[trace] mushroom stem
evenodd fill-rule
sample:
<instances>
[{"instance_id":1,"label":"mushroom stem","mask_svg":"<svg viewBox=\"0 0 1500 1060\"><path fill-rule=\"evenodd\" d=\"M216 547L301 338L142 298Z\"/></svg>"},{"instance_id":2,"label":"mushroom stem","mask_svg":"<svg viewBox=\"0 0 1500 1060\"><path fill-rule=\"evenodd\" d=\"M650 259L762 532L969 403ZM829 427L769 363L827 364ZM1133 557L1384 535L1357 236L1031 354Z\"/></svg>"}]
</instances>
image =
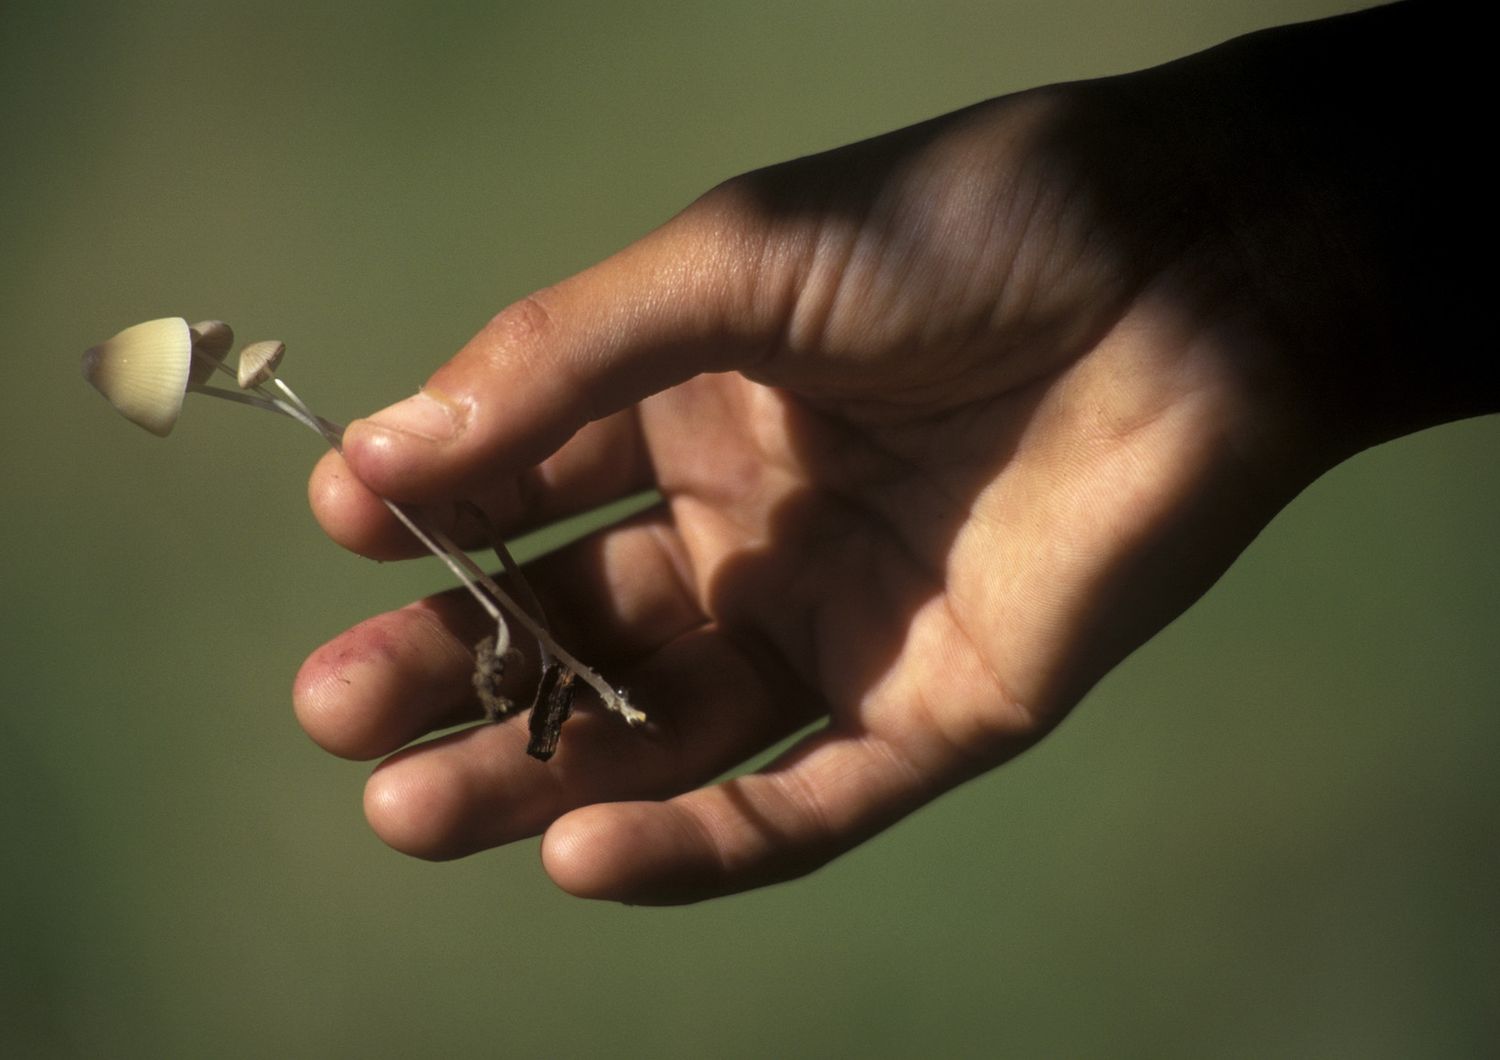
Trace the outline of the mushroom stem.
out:
<instances>
[{"instance_id":1,"label":"mushroom stem","mask_svg":"<svg viewBox=\"0 0 1500 1060\"><path fill-rule=\"evenodd\" d=\"M560 646L542 623L519 604L442 531L425 529L410 511L383 496L380 500L421 544L449 568L492 619L503 627L506 613L536 639L544 657L553 656L574 672L597 693L605 708L619 714L630 725L640 725L647 715L630 705L623 694L609 685L602 676ZM280 398L268 392L265 383L254 386L250 394L197 383L189 384L192 391L287 415L322 437L336 453L342 451L343 426L317 415L284 381L273 375L268 382L281 392ZM540 613L540 605L514 562L503 552L503 544L499 546L501 558L520 591L524 593Z\"/></svg>"},{"instance_id":2,"label":"mushroom stem","mask_svg":"<svg viewBox=\"0 0 1500 1060\"><path fill-rule=\"evenodd\" d=\"M204 383L190 382L186 388L189 393L198 393L262 409L266 411L288 414L284 409L278 407L273 401L239 391L234 391Z\"/></svg>"},{"instance_id":3,"label":"mushroom stem","mask_svg":"<svg viewBox=\"0 0 1500 1060\"><path fill-rule=\"evenodd\" d=\"M341 451L342 426L317 415L280 379L272 379L285 395L285 399L268 395L263 386L257 386L250 393L199 383L189 383L189 391L285 415L322 437L336 451ZM495 602L481 590L480 586L467 568L473 568L472 562L460 563L458 559L468 560L449 545L440 545L402 508L386 498L381 498L383 503L430 552L445 563L492 618L499 622L502 616Z\"/></svg>"}]
</instances>

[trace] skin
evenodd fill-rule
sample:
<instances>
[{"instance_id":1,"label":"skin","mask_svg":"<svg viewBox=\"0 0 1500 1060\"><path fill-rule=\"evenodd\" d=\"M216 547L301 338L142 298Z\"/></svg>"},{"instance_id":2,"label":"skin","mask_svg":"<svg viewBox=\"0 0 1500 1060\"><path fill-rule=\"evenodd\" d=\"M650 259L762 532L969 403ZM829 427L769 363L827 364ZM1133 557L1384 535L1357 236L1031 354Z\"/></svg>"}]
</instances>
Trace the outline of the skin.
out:
<instances>
[{"instance_id":1,"label":"skin","mask_svg":"<svg viewBox=\"0 0 1500 1060\"><path fill-rule=\"evenodd\" d=\"M1392 219L1389 198L1432 176L1417 163L1371 167L1362 152L1391 150L1387 131L1364 127L1339 93L1302 95L1292 122L1272 85L1326 60L1330 32L1357 55L1409 38L1416 15L1406 8L1254 37L1155 71L1002 98L886 137L730 180L624 252L502 311L411 400L356 422L311 477L311 505L326 531L345 548L383 559L417 554L376 495L424 505L437 521L469 498L511 533L653 486L664 504L540 561L527 571L565 643L630 692L652 721L643 731L586 707L565 726L560 752L545 766L526 757L524 720L414 740L478 713L467 681L485 618L454 592L367 620L316 651L299 672L294 699L301 724L329 752L380 762L365 789L368 821L390 846L421 858L455 858L541 833L546 872L576 895L643 903L688 902L788 879L814 869L952 787L1017 755L1054 727L1102 675L1200 596L1269 519L1319 472L1367 445L1421 426L1498 407L1492 379L1409 372L1413 312L1389 291L1409 283L1394 247L1418 238ZM713 778L816 719L827 722L768 767L714 786ZM456 518L453 533L478 544L475 528Z\"/></svg>"}]
</instances>

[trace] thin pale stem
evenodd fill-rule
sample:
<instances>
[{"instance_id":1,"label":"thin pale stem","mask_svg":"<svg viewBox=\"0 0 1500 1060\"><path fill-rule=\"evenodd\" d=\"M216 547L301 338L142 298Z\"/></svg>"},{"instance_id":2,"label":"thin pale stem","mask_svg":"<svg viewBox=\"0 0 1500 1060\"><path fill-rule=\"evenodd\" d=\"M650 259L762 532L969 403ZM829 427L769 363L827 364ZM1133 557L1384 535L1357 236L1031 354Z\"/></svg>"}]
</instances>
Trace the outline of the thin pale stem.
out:
<instances>
[{"instance_id":1,"label":"thin pale stem","mask_svg":"<svg viewBox=\"0 0 1500 1060\"><path fill-rule=\"evenodd\" d=\"M307 417L314 429L324 437L335 451L342 451L342 439L344 427L332 421L327 420L313 413L309 406L286 384L281 379L273 377L271 381L286 397L289 401Z\"/></svg>"},{"instance_id":2,"label":"thin pale stem","mask_svg":"<svg viewBox=\"0 0 1500 1060\"><path fill-rule=\"evenodd\" d=\"M382 503L428 551L442 561L495 621L504 638L497 635L497 653L503 653L509 642L502 609L536 638L544 663L549 653L571 669L597 693L602 703L634 726L645 721L647 715L630 705L625 697L597 673L558 644L543 623L539 602L501 543L497 549L503 564L537 611L537 618L520 605L441 530L426 531L401 505L382 497ZM256 386L253 394L197 383L189 384L192 391L286 415L321 436L337 453L342 451L343 426L315 414L297 394L279 378L270 379L282 396L271 394L263 384ZM233 375L221 361L215 367Z\"/></svg>"},{"instance_id":3,"label":"thin pale stem","mask_svg":"<svg viewBox=\"0 0 1500 1060\"><path fill-rule=\"evenodd\" d=\"M490 589L489 580L463 552L455 550L442 536L434 540L400 505L385 498L380 498L387 508L429 551L443 562L460 580L491 617L499 623L502 618L501 612L494 601L479 590L479 585L484 584L486 589ZM501 650L497 642L497 654ZM506 602L502 597L501 604Z\"/></svg>"},{"instance_id":4,"label":"thin pale stem","mask_svg":"<svg viewBox=\"0 0 1500 1060\"><path fill-rule=\"evenodd\" d=\"M272 400L239 391L233 391L203 383L192 382L187 385L188 392L199 393L269 411L286 414L285 410L281 408Z\"/></svg>"},{"instance_id":5,"label":"thin pale stem","mask_svg":"<svg viewBox=\"0 0 1500 1060\"><path fill-rule=\"evenodd\" d=\"M461 507L483 526L495 553L521 600L542 626L551 630L543 606L506 546L505 542L490 519L477 505L467 501L461 503Z\"/></svg>"},{"instance_id":6,"label":"thin pale stem","mask_svg":"<svg viewBox=\"0 0 1500 1060\"><path fill-rule=\"evenodd\" d=\"M501 563L512 587L536 622L550 635L551 629L542 604L492 523L482 509L471 502L465 501L459 504L460 511L465 512L483 526L496 556ZM554 663L554 655L544 640L537 638L536 642L539 658L539 669L545 674Z\"/></svg>"},{"instance_id":7,"label":"thin pale stem","mask_svg":"<svg viewBox=\"0 0 1500 1060\"><path fill-rule=\"evenodd\" d=\"M190 391L287 416L322 437L336 452L341 450L342 427L313 413L288 386L276 379L287 399L271 396L260 386L250 393L198 383L189 384ZM404 511L392 501L382 498L383 503L430 552L445 563L492 618L500 623L501 613L495 602L484 592L462 564L458 563L454 554L437 543ZM222 363L217 366L227 372Z\"/></svg>"},{"instance_id":8,"label":"thin pale stem","mask_svg":"<svg viewBox=\"0 0 1500 1060\"><path fill-rule=\"evenodd\" d=\"M609 685L598 673L560 646L547 630L512 598L505 590L480 568L441 531L434 531L433 535L439 543L494 595L511 617L532 634L543 648L551 653L592 687L607 708L619 714L632 725L639 724L646 720L644 713L632 707L621 693Z\"/></svg>"}]
</instances>

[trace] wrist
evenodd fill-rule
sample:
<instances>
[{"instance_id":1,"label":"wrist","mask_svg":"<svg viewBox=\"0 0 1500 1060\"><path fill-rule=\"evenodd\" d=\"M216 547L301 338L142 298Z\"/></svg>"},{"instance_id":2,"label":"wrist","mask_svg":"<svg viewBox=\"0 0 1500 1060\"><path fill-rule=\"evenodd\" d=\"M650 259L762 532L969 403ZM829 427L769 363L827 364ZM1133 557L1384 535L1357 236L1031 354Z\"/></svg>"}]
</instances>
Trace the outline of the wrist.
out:
<instances>
[{"instance_id":1,"label":"wrist","mask_svg":"<svg viewBox=\"0 0 1500 1060\"><path fill-rule=\"evenodd\" d=\"M1446 4L1410 3L1254 34L1193 57L1135 76L1139 102L1181 127L1175 136L1193 168L1203 217L1215 223L1274 352L1272 373L1298 431L1325 466L1375 443L1434 424L1500 409L1500 373L1480 337L1478 274L1472 267L1481 171L1470 139L1455 137L1445 116L1476 99L1471 20Z\"/></svg>"}]
</instances>

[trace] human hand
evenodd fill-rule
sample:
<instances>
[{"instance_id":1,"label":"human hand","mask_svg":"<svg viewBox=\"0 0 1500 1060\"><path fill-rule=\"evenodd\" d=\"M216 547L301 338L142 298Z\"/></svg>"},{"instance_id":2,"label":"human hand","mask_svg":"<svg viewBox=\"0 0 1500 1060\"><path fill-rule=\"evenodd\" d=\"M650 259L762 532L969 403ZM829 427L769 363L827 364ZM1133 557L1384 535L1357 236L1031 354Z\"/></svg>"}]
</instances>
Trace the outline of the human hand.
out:
<instances>
[{"instance_id":1,"label":"human hand","mask_svg":"<svg viewBox=\"0 0 1500 1060\"><path fill-rule=\"evenodd\" d=\"M412 399L348 427L343 455L325 458L310 484L314 511L335 541L379 559L413 554L376 495L434 507L467 498L512 533L654 486L665 503L534 564L528 572L564 643L624 687L652 719L644 732L587 710L571 719L550 765L526 758L524 725L479 726L406 747L435 730L478 715L470 690L471 650L488 621L452 592L368 620L316 651L302 669L294 696L302 725L332 753L384 760L367 785L365 809L376 832L399 851L451 859L542 832L544 866L567 891L640 903L689 901L791 878L823 864L951 787L1014 756L1048 732L1103 674L1200 595L1280 506L1317 473L1381 430L1362 422L1331 432L1317 406L1318 376L1298 360L1324 323L1356 312L1361 291L1267 268L1261 254L1281 229L1259 228L1258 197L1231 147L1206 147L1163 101L1181 90L1154 76L1066 86L1005 98L879 139L732 180L620 255L503 311ZM702 787L787 734L825 717L827 722L762 771ZM1304 250L1320 261L1339 241L1314 226ZM1289 320L1284 307L1303 300L1313 309Z\"/></svg>"}]
</instances>

